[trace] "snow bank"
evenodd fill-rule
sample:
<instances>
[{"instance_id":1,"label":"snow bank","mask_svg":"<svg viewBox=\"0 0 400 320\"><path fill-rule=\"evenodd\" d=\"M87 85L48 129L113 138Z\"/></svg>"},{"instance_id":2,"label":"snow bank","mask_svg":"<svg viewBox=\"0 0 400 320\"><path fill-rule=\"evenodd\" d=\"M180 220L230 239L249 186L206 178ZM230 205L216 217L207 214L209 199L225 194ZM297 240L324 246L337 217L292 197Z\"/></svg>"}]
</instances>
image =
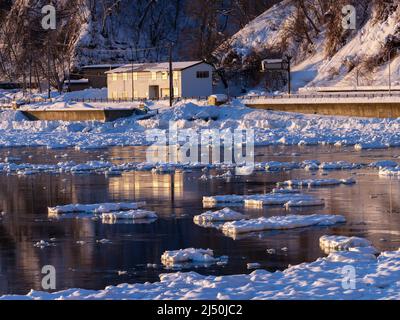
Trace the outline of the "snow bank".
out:
<instances>
[{"instance_id":1,"label":"snow bank","mask_svg":"<svg viewBox=\"0 0 400 320\"><path fill-rule=\"evenodd\" d=\"M271 230L284 230L314 226L330 226L339 223L343 223L347 221L343 216L337 215L310 215L306 216L292 215L286 216L276 216L268 218L262 217L262 218L247 220L243 220L225 223L222 228L223 232L228 235L233 235L241 233L256 232Z\"/></svg>"},{"instance_id":2,"label":"snow bank","mask_svg":"<svg viewBox=\"0 0 400 320\"><path fill-rule=\"evenodd\" d=\"M244 219L245 217L244 215L238 212L234 211L229 208L224 208L224 209L217 211L213 212L209 211L202 214L194 217L194 222L200 224L210 222L231 221Z\"/></svg>"},{"instance_id":3,"label":"snow bank","mask_svg":"<svg viewBox=\"0 0 400 320\"><path fill-rule=\"evenodd\" d=\"M136 210L145 205L145 202L135 203L113 203L91 204L73 204L61 206L51 207L48 208L48 215L55 215L69 213L81 213L88 212L96 214L109 213L109 212L127 210Z\"/></svg>"},{"instance_id":4,"label":"snow bank","mask_svg":"<svg viewBox=\"0 0 400 320\"><path fill-rule=\"evenodd\" d=\"M102 213L101 217L102 217L103 221L110 222L118 220L134 220L149 219L153 220L158 218L157 214L155 212L143 210L129 210L127 211L123 211L107 213Z\"/></svg>"},{"instance_id":5,"label":"snow bank","mask_svg":"<svg viewBox=\"0 0 400 320\"><path fill-rule=\"evenodd\" d=\"M230 105L218 107L203 106L200 101L196 103L179 102L172 108L165 108L162 102L151 105L152 109L162 108L158 114L149 119L143 119L135 116L107 123L94 122L34 121L27 121L22 117L16 117L16 113L12 111L0 112L0 147L20 146L75 147L82 150L112 146L125 146L148 145L153 142L146 140L146 130L155 129L168 130L170 121L178 122L180 128L191 129L198 133L202 130L211 129L221 130L250 129L254 130L255 144L260 145L298 145L339 144L343 146L353 146L359 144L363 147L387 147L400 145L400 134L398 128L400 124L400 119L369 119L305 115L247 108L238 99ZM102 107L116 107L118 104L112 106L103 103ZM125 107L133 107L128 103ZM270 168L275 167L270 164Z\"/></svg>"},{"instance_id":6,"label":"snow bank","mask_svg":"<svg viewBox=\"0 0 400 320\"><path fill-rule=\"evenodd\" d=\"M292 266L285 270L272 273L265 270L257 270L249 274L226 276L204 276L194 272L183 273L179 272L160 275L160 281L155 283L135 284L122 284L118 286L110 286L100 291L79 289L70 289L54 293L31 291L27 296L19 296L7 295L0 298L4 300L9 299L54 300L58 299L73 300L79 299L86 300L124 299L163 300L269 300L273 299L290 300L355 300L400 299L400 251L384 252L377 257L351 251L331 253L328 257L319 259L313 262ZM356 287L353 291L343 287L343 269L350 266L354 267L356 272Z\"/></svg>"}]
</instances>

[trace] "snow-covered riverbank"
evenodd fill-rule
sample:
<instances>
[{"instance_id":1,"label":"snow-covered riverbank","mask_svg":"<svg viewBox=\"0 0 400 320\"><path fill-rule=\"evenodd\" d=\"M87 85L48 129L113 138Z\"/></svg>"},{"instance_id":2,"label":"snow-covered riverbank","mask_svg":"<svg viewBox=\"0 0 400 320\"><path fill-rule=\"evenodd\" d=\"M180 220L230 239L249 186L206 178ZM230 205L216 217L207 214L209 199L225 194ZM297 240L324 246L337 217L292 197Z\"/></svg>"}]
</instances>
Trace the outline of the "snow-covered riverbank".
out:
<instances>
[{"instance_id":1,"label":"snow-covered riverbank","mask_svg":"<svg viewBox=\"0 0 400 320\"><path fill-rule=\"evenodd\" d=\"M52 294L43 292L31 291L27 296L16 296L10 295L1 297L0 299L70 300L79 299L138 299L159 300L168 299L179 300L214 299L218 300L253 299L259 300L270 299L400 299L400 251L384 252L377 256L355 248L349 251L332 252L328 257L319 259L314 262L292 266L282 272L278 271L273 273L263 270L257 270L249 274L226 276L203 276L194 272L164 274L160 276L160 282L140 284L123 284L116 286L110 286L100 291L77 289L70 289ZM344 271L350 268L354 268L356 279L352 282L347 279ZM340 239L348 243L366 245L358 241Z\"/></svg>"},{"instance_id":2,"label":"snow-covered riverbank","mask_svg":"<svg viewBox=\"0 0 400 320\"><path fill-rule=\"evenodd\" d=\"M160 106L160 113L151 119L141 120L135 117L123 119L108 123L90 122L79 122L47 121L29 122L20 112L8 111L0 111L0 146L46 146L50 148L70 147L87 148L99 148L108 146L139 145L144 145L152 143L146 140L145 133L147 129L168 129L170 121L174 121L180 129L216 129L220 130L255 129L255 142L259 145L312 145L321 144L354 145L357 149L370 148L386 148L392 146L400 146L400 119L369 119L307 115L251 109L244 106L239 101L235 101L231 104L219 107L199 105L189 102L178 102L172 110L162 105L155 104L150 107L157 110Z\"/></svg>"}]
</instances>

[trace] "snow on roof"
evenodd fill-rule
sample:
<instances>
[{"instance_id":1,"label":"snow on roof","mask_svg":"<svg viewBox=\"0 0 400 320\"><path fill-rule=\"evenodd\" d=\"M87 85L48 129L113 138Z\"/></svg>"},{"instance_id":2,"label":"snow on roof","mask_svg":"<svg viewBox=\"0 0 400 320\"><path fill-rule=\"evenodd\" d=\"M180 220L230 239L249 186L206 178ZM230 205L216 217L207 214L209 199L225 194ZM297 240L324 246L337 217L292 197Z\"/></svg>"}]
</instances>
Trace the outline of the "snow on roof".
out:
<instances>
[{"instance_id":1,"label":"snow on roof","mask_svg":"<svg viewBox=\"0 0 400 320\"><path fill-rule=\"evenodd\" d=\"M104 69L108 68L113 69L121 67L125 65L126 64L97 64L93 65L88 65L82 66L82 69Z\"/></svg>"},{"instance_id":2,"label":"snow on roof","mask_svg":"<svg viewBox=\"0 0 400 320\"><path fill-rule=\"evenodd\" d=\"M285 61L282 59L266 59L264 60L263 61L263 62L268 63L281 63Z\"/></svg>"},{"instance_id":3,"label":"snow on roof","mask_svg":"<svg viewBox=\"0 0 400 320\"><path fill-rule=\"evenodd\" d=\"M69 84L67 83L76 84L84 84L89 83L89 80L87 79L82 78L84 79L77 79L65 80L65 82L63 83Z\"/></svg>"},{"instance_id":4,"label":"snow on roof","mask_svg":"<svg viewBox=\"0 0 400 320\"><path fill-rule=\"evenodd\" d=\"M169 71L169 62L164 62L162 63L154 63L132 64L127 64L119 68L106 72L107 73L116 73L133 72L131 71L140 72L146 72ZM205 62L203 61L189 61L185 62L173 62L173 71L181 71L183 70Z\"/></svg>"}]
</instances>

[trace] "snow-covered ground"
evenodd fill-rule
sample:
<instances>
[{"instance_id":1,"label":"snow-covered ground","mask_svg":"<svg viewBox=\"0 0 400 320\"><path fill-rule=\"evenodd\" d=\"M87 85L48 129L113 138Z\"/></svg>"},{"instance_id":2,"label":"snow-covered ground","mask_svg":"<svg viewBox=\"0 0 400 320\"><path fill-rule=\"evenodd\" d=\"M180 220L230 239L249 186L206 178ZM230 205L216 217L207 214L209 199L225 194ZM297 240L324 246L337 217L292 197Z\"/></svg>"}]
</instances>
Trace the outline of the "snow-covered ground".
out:
<instances>
[{"instance_id":1,"label":"snow-covered ground","mask_svg":"<svg viewBox=\"0 0 400 320\"><path fill-rule=\"evenodd\" d=\"M180 272L160 275L160 282L140 284L122 284L118 286L110 286L102 290L69 289L61 292L51 293L32 291L27 296L17 296L9 295L1 297L1 299L54 300L71 300L82 299L86 300L105 299L119 299L176 300L180 299L185 300L207 299L212 300L239 300L296 299L315 300L319 299L330 300L336 299L359 300L382 299L400 299L400 251L383 252L378 256L361 252L355 251L332 252L328 257L318 259L314 262L292 266L285 270L272 273L265 270L257 270L249 274L226 276L204 276L194 272L184 273ZM349 270L354 271L355 279L348 278Z\"/></svg>"}]
</instances>

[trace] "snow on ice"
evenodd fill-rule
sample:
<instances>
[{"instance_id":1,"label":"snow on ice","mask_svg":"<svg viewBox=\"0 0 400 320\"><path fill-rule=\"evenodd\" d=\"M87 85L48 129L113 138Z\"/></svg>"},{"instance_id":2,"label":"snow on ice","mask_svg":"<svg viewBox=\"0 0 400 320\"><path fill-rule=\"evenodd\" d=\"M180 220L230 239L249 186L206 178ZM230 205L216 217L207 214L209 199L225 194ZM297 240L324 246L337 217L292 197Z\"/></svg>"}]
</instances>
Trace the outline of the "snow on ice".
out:
<instances>
[{"instance_id":1,"label":"snow on ice","mask_svg":"<svg viewBox=\"0 0 400 320\"><path fill-rule=\"evenodd\" d=\"M109 213L110 212L123 210L127 211L128 210L136 210L144 206L146 204L143 202L135 203L131 202L129 203L112 203L90 204L72 204L60 206L52 207L48 207L48 212L49 216L70 213L82 213L87 212L95 214Z\"/></svg>"},{"instance_id":2,"label":"snow on ice","mask_svg":"<svg viewBox=\"0 0 400 320\"><path fill-rule=\"evenodd\" d=\"M351 251L368 254L374 254L378 253L377 249L373 247L371 242L366 239L357 237L335 236L326 236L328 235L320 237L320 247L327 253L338 251Z\"/></svg>"},{"instance_id":3,"label":"snow on ice","mask_svg":"<svg viewBox=\"0 0 400 320\"><path fill-rule=\"evenodd\" d=\"M268 218L263 217L256 219L244 220L229 222L225 223L222 227L223 232L227 235L234 235L242 233L266 231L267 230L286 230L305 227L316 226L329 226L346 222L346 220L343 216L337 215L317 215L306 215L304 216L298 215L276 216Z\"/></svg>"},{"instance_id":4,"label":"snow on ice","mask_svg":"<svg viewBox=\"0 0 400 320\"><path fill-rule=\"evenodd\" d=\"M327 186L348 185L354 184L357 182L353 179L352 178L348 179L317 179L295 180L290 180L283 182L278 183L277 186L280 187L316 187Z\"/></svg>"},{"instance_id":5,"label":"snow on ice","mask_svg":"<svg viewBox=\"0 0 400 320\"><path fill-rule=\"evenodd\" d=\"M148 219L153 220L158 218L157 214L155 212L144 210L139 209L137 210L133 210L114 212L106 213L102 213L101 218L106 222L111 222L119 220L141 220Z\"/></svg>"},{"instance_id":6,"label":"snow on ice","mask_svg":"<svg viewBox=\"0 0 400 320\"><path fill-rule=\"evenodd\" d=\"M228 257L224 256L219 258L214 257L214 252L210 249L199 249L189 248L187 249L183 249L172 251L165 251L161 257L161 261L164 266L168 268L182 268L190 266L203 266L207 267L220 261L226 261Z\"/></svg>"},{"instance_id":7,"label":"snow on ice","mask_svg":"<svg viewBox=\"0 0 400 320\"><path fill-rule=\"evenodd\" d=\"M259 207L271 205L281 205L286 207L301 206L321 206L325 204L324 200L316 198L315 196L302 194L291 190L285 191L282 189L275 189L272 193L268 194L244 195L229 195L211 196L203 197L203 206L207 208L212 208L217 206L226 204L237 205L243 205L247 207Z\"/></svg>"},{"instance_id":8,"label":"snow on ice","mask_svg":"<svg viewBox=\"0 0 400 320\"><path fill-rule=\"evenodd\" d=\"M209 211L202 214L194 217L194 222L200 224L210 222L232 221L237 220L241 220L245 218L245 216L244 215L229 208L225 208L223 209L215 212Z\"/></svg>"}]
</instances>

